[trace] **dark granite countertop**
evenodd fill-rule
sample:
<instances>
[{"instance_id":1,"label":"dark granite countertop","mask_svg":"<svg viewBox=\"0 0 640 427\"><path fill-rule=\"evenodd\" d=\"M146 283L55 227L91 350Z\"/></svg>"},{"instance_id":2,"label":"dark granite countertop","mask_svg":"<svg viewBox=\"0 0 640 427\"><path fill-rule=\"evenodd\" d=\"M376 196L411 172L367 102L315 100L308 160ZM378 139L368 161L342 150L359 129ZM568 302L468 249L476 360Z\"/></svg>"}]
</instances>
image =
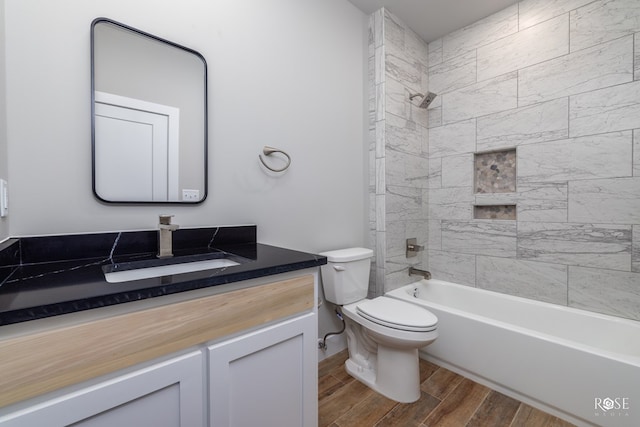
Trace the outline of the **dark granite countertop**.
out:
<instances>
[{"instance_id":1,"label":"dark granite countertop","mask_svg":"<svg viewBox=\"0 0 640 427\"><path fill-rule=\"evenodd\" d=\"M206 228L179 230L174 233L174 257L167 262L176 263L207 255L229 258L241 264L222 268L177 274L118 283L107 283L102 268L109 269L129 263L156 263L157 232L151 231L56 236L10 239L0 244L0 325L4 325L145 299L314 267L326 264L326 257L263 244L255 242L255 226Z\"/></svg>"}]
</instances>

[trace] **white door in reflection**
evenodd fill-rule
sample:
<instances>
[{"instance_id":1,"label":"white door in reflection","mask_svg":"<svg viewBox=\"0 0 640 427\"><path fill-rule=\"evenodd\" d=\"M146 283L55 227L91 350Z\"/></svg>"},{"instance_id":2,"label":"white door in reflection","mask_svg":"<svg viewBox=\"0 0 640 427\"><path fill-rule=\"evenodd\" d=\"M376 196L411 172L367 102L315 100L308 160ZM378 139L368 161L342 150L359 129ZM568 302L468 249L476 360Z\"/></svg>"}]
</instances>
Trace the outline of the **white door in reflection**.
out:
<instances>
[{"instance_id":1,"label":"white door in reflection","mask_svg":"<svg viewBox=\"0 0 640 427\"><path fill-rule=\"evenodd\" d=\"M95 166L96 192L103 200L136 201L156 201L179 200L179 140L179 112L177 108L101 92L96 92L95 99Z\"/></svg>"}]
</instances>

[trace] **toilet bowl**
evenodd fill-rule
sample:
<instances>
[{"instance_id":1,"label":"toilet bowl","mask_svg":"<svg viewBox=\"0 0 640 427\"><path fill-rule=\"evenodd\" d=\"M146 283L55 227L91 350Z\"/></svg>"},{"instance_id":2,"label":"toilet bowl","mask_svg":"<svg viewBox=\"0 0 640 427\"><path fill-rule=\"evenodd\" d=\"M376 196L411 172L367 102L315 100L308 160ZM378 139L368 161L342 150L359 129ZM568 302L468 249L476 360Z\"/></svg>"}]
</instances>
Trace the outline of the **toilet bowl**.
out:
<instances>
[{"instance_id":1,"label":"toilet bowl","mask_svg":"<svg viewBox=\"0 0 640 427\"><path fill-rule=\"evenodd\" d=\"M328 258L328 263L321 268L323 288L327 300L340 306L345 320L349 357L345 364L348 373L374 390L393 400L406 403L417 401L420 396L420 385L418 349L432 343L437 337L437 317L424 308L413 304L383 296L371 299L366 298L368 286L370 259L373 254L372 250L361 248L351 248L321 253Z\"/></svg>"}]
</instances>

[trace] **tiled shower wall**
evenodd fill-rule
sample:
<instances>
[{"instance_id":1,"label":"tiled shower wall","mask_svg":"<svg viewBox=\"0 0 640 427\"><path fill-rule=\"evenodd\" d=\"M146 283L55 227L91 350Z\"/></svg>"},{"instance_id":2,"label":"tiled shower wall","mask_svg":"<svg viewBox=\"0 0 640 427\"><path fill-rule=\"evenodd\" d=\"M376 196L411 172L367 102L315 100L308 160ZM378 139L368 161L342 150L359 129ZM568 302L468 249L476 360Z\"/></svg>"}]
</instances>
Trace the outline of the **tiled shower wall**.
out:
<instances>
[{"instance_id":1,"label":"tiled shower wall","mask_svg":"<svg viewBox=\"0 0 640 427\"><path fill-rule=\"evenodd\" d=\"M372 237L377 244L376 273L372 289L380 294L385 277L387 290L413 280L395 273L413 259L402 258L395 243L410 232L427 241L427 259L421 260L435 278L558 304L640 320L640 3L636 0L526 0L428 44L427 76L418 79L397 64L417 64L414 50L397 51L394 34L411 32L388 12L379 11L384 28L373 26L372 73L372 165ZM474 154L516 148L516 192L507 193L474 193ZM428 110L428 125L416 109L398 96L411 85L424 84L428 77L428 89L439 95ZM517 220L473 219L474 205L517 205ZM423 152L412 155L429 166L391 157L395 141L421 143ZM392 45L395 55L388 55ZM428 126L428 140L423 128Z\"/></svg>"},{"instance_id":2,"label":"tiled shower wall","mask_svg":"<svg viewBox=\"0 0 640 427\"><path fill-rule=\"evenodd\" d=\"M382 9L370 16L369 34L370 130L370 216L371 246L375 248L376 256L370 277L370 295L381 295L385 291L416 280L408 275L409 264L426 268L427 249L412 258L407 258L405 253L406 239L416 237L419 245L426 246L428 225L426 208L428 161L427 110L418 108L421 98L415 98L412 104L408 95L427 91L427 44L387 10Z\"/></svg>"},{"instance_id":3,"label":"tiled shower wall","mask_svg":"<svg viewBox=\"0 0 640 427\"><path fill-rule=\"evenodd\" d=\"M640 320L640 4L637 0L526 0L429 44L429 88L440 95L429 111L429 231L429 267L436 278L486 289ZM473 153L514 148L517 153L516 192L495 194L473 194ZM473 219L473 204L517 205L516 221Z\"/></svg>"}]
</instances>

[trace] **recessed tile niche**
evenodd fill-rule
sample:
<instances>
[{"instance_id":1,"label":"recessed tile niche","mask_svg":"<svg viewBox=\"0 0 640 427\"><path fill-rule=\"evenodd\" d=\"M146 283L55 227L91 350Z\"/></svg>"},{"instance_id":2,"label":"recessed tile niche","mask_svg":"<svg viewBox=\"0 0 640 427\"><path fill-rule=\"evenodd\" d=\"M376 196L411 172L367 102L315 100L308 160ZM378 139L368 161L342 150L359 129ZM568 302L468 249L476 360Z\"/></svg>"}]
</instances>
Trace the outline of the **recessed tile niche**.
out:
<instances>
[{"instance_id":1,"label":"recessed tile niche","mask_svg":"<svg viewBox=\"0 0 640 427\"><path fill-rule=\"evenodd\" d=\"M515 193L516 189L516 149L509 149L509 150L487 152L474 154L475 179L474 184L474 192L486 194L497 193ZM516 205L508 205L478 205L474 206L474 219L491 219L512 220L516 220Z\"/></svg>"},{"instance_id":2,"label":"recessed tile niche","mask_svg":"<svg viewBox=\"0 0 640 427\"><path fill-rule=\"evenodd\" d=\"M475 205L474 208L474 219L491 219L512 220L516 220L516 205Z\"/></svg>"},{"instance_id":3,"label":"recessed tile niche","mask_svg":"<svg viewBox=\"0 0 640 427\"><path fill-rule=\"evenodd\" d=\"M516 149L489 152L485 153L475 154L475 193L508 193L516 191Z\"/></svg>"}]
</instances>

